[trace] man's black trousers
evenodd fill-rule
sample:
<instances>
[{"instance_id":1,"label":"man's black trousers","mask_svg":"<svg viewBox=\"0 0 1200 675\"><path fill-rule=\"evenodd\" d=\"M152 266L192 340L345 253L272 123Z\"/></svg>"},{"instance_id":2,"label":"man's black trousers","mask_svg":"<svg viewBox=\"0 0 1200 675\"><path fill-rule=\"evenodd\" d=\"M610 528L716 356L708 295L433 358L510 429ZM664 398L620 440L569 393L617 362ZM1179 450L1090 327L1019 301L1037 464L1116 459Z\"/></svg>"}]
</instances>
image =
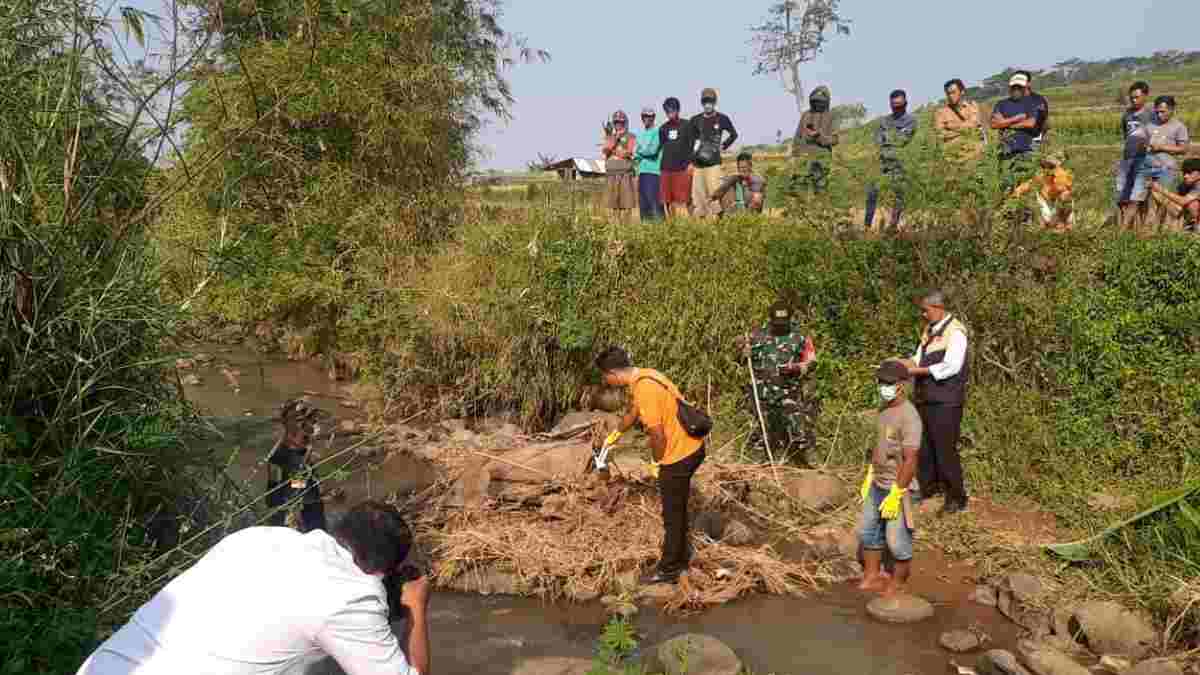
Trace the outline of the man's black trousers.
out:
<instances>
[{"instance_id":1,"label":"man's black trousers","mask_svg":"<svg viewBox=\"0 0 1200 675\"><path fill-rule=\"evenodd\" d=\"M923 404L917 407L923 426L923 436L919 454L918 475L922 495L931 494L939 482L947 500L961 502L966 498L960 455L958 447L963 409L962 405L932 404Z\"/></svg>"},{"instance_id":2,"label":"man's black trousers","mask_svg":"<svg viewBox=\"0 0 1200 675\"><path fill-rule=\"evenodd\" d=\"M696 452L684 459L673 464L661 466L658 481L662 504L662 515L664 526L664 538L661 558L658 567L659 572L666 575L678 575L687 569L691 553L688 537L688 503L692 478L706 457L706 446L702 446Z\"/></svg>"}]
</instances>

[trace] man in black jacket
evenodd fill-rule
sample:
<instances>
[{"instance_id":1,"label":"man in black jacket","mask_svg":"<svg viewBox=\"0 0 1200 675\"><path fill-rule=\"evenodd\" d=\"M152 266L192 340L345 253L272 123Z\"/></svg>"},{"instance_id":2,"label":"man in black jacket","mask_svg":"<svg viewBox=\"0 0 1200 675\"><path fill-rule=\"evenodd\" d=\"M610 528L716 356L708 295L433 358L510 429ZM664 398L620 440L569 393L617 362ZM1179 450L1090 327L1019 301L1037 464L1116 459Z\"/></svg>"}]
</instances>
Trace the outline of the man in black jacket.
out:
<instances>
[{"instance_id":1,"label":"man in black jacket","mask_svg":"<svg viewBox=\"0 0 1200 675\"><path fill-rule=\"evenodd\" d=\"M723 209L716 197L722 181L721 153L733 145L738 136L730 117L717 111L717 91L712 88L706 88L701 92L702 113L692 118L690 123L695 141L695 151L692 158L694 167L692 186L692 197L694 213L697 217L717 217Z\"/></svg>"}]
</instances>

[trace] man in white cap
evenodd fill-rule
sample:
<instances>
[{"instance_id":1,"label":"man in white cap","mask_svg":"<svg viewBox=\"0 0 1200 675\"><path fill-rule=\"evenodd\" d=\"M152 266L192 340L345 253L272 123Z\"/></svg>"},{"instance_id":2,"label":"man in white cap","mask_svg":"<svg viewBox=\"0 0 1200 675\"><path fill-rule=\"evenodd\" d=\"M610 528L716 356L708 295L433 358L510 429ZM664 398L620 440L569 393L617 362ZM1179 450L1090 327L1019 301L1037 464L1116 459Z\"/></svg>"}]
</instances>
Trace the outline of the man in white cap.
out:
<instances>
[{"instance_id":1,"label":"man in white cap","mask_svg":"<svg viewBox=\"0 0 1200 675\"><path fill-rule=\"evenodd\" d=\"M995 105L991 121L991 128L1000 132L1002 144L1000 156L1005 168L1005 190L1009 191L1032 176L1034 169L1032 158L1038 126L1038 113L1036 104L1028 95L1029 78L1021 73L1016 73L1011 77L1009 85L1010 96Z\"/></svg>"},{"instance_id":2,"label":"man in white cap","mask_svg":"<svg viewBox=\"0 0 1200 675\"><path fill-rule=\"evenodd\" d=\"M644 128L637 136L635 154L637 162L639 205L640 215L642 222L662 220L664 215L660 189L660 178L663 149L660 137L660 127L655 124L656 112L653 107L647 106L640 112Z\"/></svg>"}]
</instances>

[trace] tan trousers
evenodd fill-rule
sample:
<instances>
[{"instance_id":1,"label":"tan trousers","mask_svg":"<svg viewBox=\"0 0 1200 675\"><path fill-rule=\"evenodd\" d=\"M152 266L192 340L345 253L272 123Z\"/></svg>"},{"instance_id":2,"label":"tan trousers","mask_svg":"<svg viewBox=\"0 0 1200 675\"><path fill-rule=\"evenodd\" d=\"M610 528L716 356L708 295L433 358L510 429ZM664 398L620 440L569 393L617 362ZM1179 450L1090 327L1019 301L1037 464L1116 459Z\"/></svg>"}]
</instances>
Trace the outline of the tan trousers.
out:
<instances>
[{"instance_id":1,"label":"tan trousers","mask_svg":"<svg viewBox=\"0 0 1200 675\"><path fill-rule=\"evenodd\" d=\"M721 165L709 167L696 167L692 182L693 217L702 217L719 215L723 209L719 201L714 201L713 197L719 188L723 177Z\"/></svg>"}]
</instances>

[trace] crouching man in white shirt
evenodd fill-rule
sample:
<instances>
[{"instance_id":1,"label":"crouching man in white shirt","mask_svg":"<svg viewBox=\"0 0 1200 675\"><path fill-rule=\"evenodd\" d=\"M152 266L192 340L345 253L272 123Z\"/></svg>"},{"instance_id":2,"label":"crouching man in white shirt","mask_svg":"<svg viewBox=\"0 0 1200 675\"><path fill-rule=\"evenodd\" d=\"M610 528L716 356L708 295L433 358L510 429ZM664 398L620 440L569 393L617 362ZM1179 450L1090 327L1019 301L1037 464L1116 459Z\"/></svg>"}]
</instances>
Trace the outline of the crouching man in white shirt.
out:
<instances>
[{"instance_id":1,"label":"crouching man in white shirt","mask_svg":"<svg viewBox=\"0 0 1200 675\"><path fill-rule=\"evenodd\" d=\"M366 502L351 509L329 533L318 529L305 533L282 527L250 527L227 536L185 572L170 582L86 660L77 675L270 675L299 672L328 654L349 675L430 675L427 605L430 591L426 576L404 583L399 602L408 612L405 650L391 629L384 577L400 571L412 545L412 532L395 508L376 502Z\"/></svg>"}]
</instances>

